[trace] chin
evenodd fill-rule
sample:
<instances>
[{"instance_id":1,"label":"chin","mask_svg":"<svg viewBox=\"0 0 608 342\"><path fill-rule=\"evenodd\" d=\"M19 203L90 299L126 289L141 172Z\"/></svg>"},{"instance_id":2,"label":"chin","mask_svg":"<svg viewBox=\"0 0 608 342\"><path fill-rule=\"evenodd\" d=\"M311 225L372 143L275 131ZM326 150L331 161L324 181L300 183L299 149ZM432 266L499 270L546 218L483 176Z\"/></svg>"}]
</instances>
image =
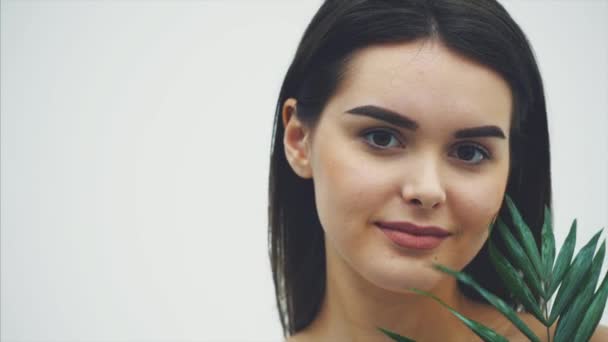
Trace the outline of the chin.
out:
<instances>
[{"instance_id":1,"label":"chin","mask_svg":"<svg viewBox=\"0 0 608 342\"><path fill-rule=\"evenodd\" d=\"M368 274L365 278L371 283L377 287L387 291L404 294L411 294L410 288L414 288L425 291L430 291L437 287L437 286L443 278L442 275L437 272L430 269L413 268L408 270L398 272L385 270L377 270Z\"/></svg>"}]
</instances>

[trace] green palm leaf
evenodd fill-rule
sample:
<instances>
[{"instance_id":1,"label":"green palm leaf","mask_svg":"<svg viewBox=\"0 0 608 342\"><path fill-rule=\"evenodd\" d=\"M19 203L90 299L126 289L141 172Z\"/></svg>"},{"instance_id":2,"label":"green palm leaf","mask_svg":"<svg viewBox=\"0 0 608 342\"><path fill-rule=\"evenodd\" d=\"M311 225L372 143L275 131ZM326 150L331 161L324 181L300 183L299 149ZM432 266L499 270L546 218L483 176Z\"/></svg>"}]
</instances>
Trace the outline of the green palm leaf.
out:
<instances>
[{"instance_id":1,"label":"green palm leaf","mask_svg":"<svg viewBox=\"0 0 608 342\"><path fill-rule=\"evenodd\" d=\"M602 230L595 234L589 242L580 250L572 264L565 275L552 308L549 320L549 324L551 325L567 306L576 293L576 290L580 288L585 274L589 271L597 243Z\"/></svg>"},{"instance_id":2,"label":"green palm leaf","mask_svg":"<svg viewBox=\"0 0 608 342\"><path fill-rule=\"evenodd\" d=\"M557 325L554 338L555 338L554 342L567 342L572 341L573 334L576 332L581 317L587 309L593 297L594 292L599 279L600 273L604 259L606 247L606 242L604 241L595 256L593 260L591 268L583 282L584 286L583 290L580 293L573 301L571 306L561 315Z\"/></svg>"},{"instance_id":3,"label":"green palm leaf","mask_svg":"<svg viewBox=\"0 0 608 342\"><path fill-rule=\"evenodd\" d=\"M546 320L542 314L541 309L534 296L524 281L519 275L516 269L511 264L496 248L490 239L488 242L489 253L490 259L504 283L505 286L537 319L545 324Z\"/></svg>"},{"instance_id":4,"label":"green palm leaf","mask_svg":"<svg viewBox=\"0 0 608 342\"><path fill-rule=\"evenodd\" d=\"M508 207L515 227L515 230L518 234L521 241L526 252L538 274L542 274L542 268L540 256L534 237L530 229L523 219L520 213L513 202L510 196L506 195L505 198Z\"/></svg>"},{"instance_id":5,"label":"green palm leaf","mask_svg":"<svg viewBox=\"0 0 608 342\"><path fill-rule=\"evenodd\" d=\"M545 205L544 214L544 222L542 227L541 236L542 243L541 256L543 266L544 284L544 298L546 302L550 297L548 294L549 290L548 285L550 284L552 275L552 270L555 259L555 240L553 232L551 213L548 207Z\"/></svg>"},{"instance_id":6,"label":"green palm leaf","mask_svg":"<svg viewBox=\"0 0 608 342\"><path fill-rule=\"evenodd\" d=\"M539 276L535 271L531 264L530 260L520 244L511 233L503 221L499 218L498 223L498 229L500 234L505 242L507 249L508 250L514 265L523 271L527 284L530 285L536 296L540 296L545 297Z\"/></svg>"},{"instance_id":7,"label":"green palm leaf","mask_svg":"<svg viewBox=\"0 0 608 342\"><path fill-rule=\"evenodd\" d=\"M564 277L566 271L568 268L572 259L576 242L577 228L577 220L575 219L572 223L570 230L559 253L553 270L550 284L549 289L547 292L547 295L550 299Z\"/></svg>"},{"instance_id":8,"label":"green palm leaf","mask_svg":"<svg viewBox=\"0 0 608 342\"><path fill-rule=\"evenodd\" d=\"M588 341L595 330L600 320L604 310L608 296L608 272L604 277L601 285L583 318L581 324L576 333L573 341Z\"/></svg>"},{"instance_id":9,"label":"green palm leaf","mask_svg":"<svg viewBox=\"0 0 608 342\"><path fill-rule=\"evenodd\" d=\"M379 330L390 338L394 341L399 342L415 342L415 340L405 337L391 331L381 328L376 328Z\"/></svg>"}]
</instances>

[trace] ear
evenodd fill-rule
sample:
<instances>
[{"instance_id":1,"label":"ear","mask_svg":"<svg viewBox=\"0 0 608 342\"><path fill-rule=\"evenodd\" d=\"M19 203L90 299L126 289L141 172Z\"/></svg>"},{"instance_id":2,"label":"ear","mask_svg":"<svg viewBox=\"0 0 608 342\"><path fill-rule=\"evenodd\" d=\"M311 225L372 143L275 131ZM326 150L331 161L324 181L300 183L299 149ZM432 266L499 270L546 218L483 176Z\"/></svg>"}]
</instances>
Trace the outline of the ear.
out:
<instances>
[{"instance_id":1,"label":"ear","mask_svg":"<svg viewBox=\"0 0 608 342\"><path fill-rule=\"evenodd\" d=\"M282 110L282 119L284 127L284 134L283 141L286 158L291 167L297 175L305 179L312 178L312 170L310 164L310 129L300 121L297 115L296 108L297 100L293 98L289 98L284 102Z\"/></svg>"}]
</instances>

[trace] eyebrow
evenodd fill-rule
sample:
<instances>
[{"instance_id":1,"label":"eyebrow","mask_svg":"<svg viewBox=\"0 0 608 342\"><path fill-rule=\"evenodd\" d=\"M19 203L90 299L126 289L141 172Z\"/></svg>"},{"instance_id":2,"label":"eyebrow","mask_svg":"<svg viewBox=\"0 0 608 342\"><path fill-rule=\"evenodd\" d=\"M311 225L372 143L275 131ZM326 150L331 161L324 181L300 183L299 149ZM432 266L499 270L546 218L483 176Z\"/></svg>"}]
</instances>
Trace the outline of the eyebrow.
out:
<instances>
[{"instance_id":1,"label":"eyebrow","mask_svg":"<svg viewBox=\"0 0 608 342\"><path fill-rule=\"evenodd\" d=\"M376 119L387 122L396 126L415 131L418 127L417 123L403 115L387 109L376 106L370 105L367 105L356 107L347 111L346 113L357 115L367 116Z\"/></svg>"},{"instance_id":2,"label":"eyebrow","mask_svg":"<svg viewBox=\"0 0 608 342\"><path fill-rule=\"evenodd\" d=\"M370 117L379 120L384 121L399 127L414 131L420 126L415 121L402 114L380 107L372 105L365 105L350 109L345 113ZM483 126L461 129L454 132L454 137L457 138L494 137L505 139L505 134L500 127L492 125Z\"/></svg>"}]
</instances>

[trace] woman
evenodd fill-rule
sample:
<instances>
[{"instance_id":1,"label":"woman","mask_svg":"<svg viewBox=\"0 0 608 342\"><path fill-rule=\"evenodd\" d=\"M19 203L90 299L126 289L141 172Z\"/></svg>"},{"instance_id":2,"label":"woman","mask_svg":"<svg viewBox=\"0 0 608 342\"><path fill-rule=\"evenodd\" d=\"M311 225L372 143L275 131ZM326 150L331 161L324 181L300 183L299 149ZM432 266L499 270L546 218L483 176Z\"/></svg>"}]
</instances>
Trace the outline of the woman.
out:
<instances>
[{"instance_id":1,"label":"woman","mask_svg":"<svg viewBox=\"0 0 608 342\"><path fill-rule=\"evenodd\" d=\"M432 292L461 313L496 330L511 340L526 340L515 327L474 292L429 266L433 261L471 274L486 288L515 305L495 273L487 254L488 228L498 216L509 221L502 198L509 193L532 228L541 227L543 207L551 204L550 161L546 111L541 77L525 35L501 5L492 0L375 0L326 1L316 14L305 33L283 83L276 110L270 177L270 228L271 260L281 321L289 341L387 341L375 327L382 327L421 341L473 341L479 339L454 316L431 299L407 291L412 287ZM546 336L546 328L525 312L520 315L541 336ZM593 337L598 341L607 336L602 330Z\"/></svg>"}]
</instances>

